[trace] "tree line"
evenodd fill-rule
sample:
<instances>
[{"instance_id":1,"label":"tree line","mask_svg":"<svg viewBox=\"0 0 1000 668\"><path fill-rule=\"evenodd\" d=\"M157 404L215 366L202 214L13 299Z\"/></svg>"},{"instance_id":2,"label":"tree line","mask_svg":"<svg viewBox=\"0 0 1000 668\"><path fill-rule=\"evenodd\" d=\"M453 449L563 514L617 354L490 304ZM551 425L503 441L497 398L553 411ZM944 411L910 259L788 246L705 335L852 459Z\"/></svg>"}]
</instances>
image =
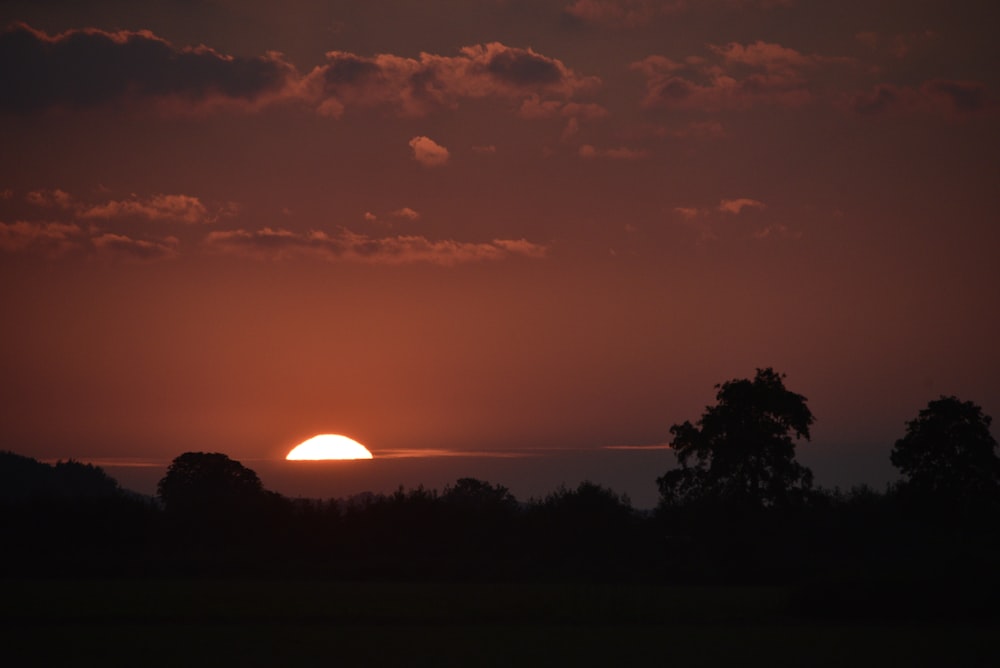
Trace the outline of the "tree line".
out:
<instances>
[{"instance_id":1,"label":"tree line","mask_svg":"<svg viewBox=\"0 0 1000 668\"><path fill-rule=\"evenodd\" d=\"M172 461L153 499L127 492L97 467L67 461L51 466L11 453L0 453L0 526L7 544L0 558L5 573L132 575L202 575L271 574L352 578L587 579L725 583L823 582L828 598L876 582L927 582L927 572L997 582L993 566L1000 555L1000 463L989 417L974 403L945 396L930 402L907 426L888 453L902 480L882 491L860 486L845 492L815 487L810 470L795 460L795 445L810 438L814 418L804 397L787 389L782 375L767 367L748 379L736 379L717 385L716 401L696 420L673 425L670 430L677 465L656 479L661 501L654 511L637 512L626 497L591 481L554 491L542 498L519 502L504 486L465 477L439 491L420 487L339 499L292 499L265 489L256 473L222 453L186 452Z\"/></svg>"}]
</instances>

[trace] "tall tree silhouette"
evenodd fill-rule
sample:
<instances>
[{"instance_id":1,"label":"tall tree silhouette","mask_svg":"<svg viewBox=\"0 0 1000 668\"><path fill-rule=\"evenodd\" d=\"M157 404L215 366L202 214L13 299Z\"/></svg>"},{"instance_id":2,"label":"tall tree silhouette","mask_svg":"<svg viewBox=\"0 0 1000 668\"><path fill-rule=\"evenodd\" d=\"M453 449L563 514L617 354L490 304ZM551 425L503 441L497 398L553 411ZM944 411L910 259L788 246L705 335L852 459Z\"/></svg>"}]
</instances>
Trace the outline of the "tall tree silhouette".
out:
<instances>
[{"instance_id":1,"label":"tall tree silhouette","mask_svg":"<svg viewBox=\"0 0 1000 668\"><path fill-rule=\"evenodd\" d=\"M794 460L795 439L810 438L810 427L815 419L806 404L806 398L785 388L782 376L770 368L757 369L754 379L735 379L717 386L717 404L707 408L695 425L688 421L671 426L672 443L679 466L657 479L662 503L666 506L695 502L749 508L784 506L801 497L811 487L812 473Z\"/></svg>"},{"instance_id":2,"label":"tall tree silhouette","mask_svg":"<svg viewBox=\"0 0 1000 668\"><path fill-rule=\"evenodd\" d=\"M188 452L175 458L170 465L165 476L157 484L158 493L169 513L205 513L222 510L233 510L253 506L264 494L262 483L255 472L224 454L218 453Z\"/></svg>"},{"instance_id":3,"label":"tall tree silhouette","mask_svg":"<svg viewBox=\"0 0 1000 668\"><path fill-rule=\"evenodd\" d=\"M942 396L920 411L917 418L907 423L906 434L894 444L891 454L891 461L905 477L900 489L911 497L919 497L938 505L973 507L977 505L996 503L1000 494L1000 459L997 455L997 442L990 432L991 418L983 413L981 407L969 401L962 401L953 396Z\"/></svg>"}]
</instances>

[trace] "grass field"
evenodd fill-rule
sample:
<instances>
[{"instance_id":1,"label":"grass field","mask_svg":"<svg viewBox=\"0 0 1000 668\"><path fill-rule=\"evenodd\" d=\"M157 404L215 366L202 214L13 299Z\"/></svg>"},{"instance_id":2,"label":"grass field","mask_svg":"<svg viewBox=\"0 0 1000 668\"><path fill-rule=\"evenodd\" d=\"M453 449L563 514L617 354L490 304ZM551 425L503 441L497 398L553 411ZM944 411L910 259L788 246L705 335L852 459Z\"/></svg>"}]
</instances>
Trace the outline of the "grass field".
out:
<instances>
[{"instance_id":1,"label":"grass field","mask_svg":"<svg viewBox=\"0 0 1000 668\"><path fill-rule=\"evenodd\" d=\"M600 584L346 583L325 581L145 580L6 580L0 602L0 662L3 666L58 665L133 666L609 666L727 665L812 666L995 666L1000 658L996 624L982 620L961 623L947 619L867 622L808 618L797 614L789 592L780 588L692 587Z\"/></svg>"}]
</instances>

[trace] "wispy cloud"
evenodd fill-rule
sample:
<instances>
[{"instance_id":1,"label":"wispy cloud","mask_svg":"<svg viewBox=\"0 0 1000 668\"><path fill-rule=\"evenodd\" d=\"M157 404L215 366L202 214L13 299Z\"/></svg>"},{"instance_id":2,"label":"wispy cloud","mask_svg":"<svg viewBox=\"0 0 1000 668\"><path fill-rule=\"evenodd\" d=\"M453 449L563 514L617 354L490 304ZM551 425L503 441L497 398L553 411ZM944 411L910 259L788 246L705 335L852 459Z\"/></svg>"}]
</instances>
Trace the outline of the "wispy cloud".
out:
<instances>
[{"instance_id":1,"label":"wispy cloud","mask_svg":"<svg viewBox=\"0 0 1000 668\"><path fill-rule=\"evenodd\" d=\"M783 224L779 223L773 223L755 230L753 234L756 239L768 239L775 238L798 239L802 237L801 231L794 230Z\"/></svg>"},{"instance_id":2,"label":"wispy cloud","mask_svg":"<svg viewBox=\"0 0 1000 668\"><path fill-rule=\"evenodd\" d=\"M761 215L753 215L748 212L764 212L768 207L762 200L744 198L724 198L715 206L677 206L672 209L679 223L697 232L699 244L718 240L724 234L731 234L733 230L741 229L743 234L758 240L783 238L788 240L801 238L801 233L784 224L763 219ZM749 226L742 224L737 228L725 221L736 217L746 218Z\"/></svg>"},{"instance_id":3,"label":"wispy cloud","mask_svg":"<svg viewBox=\"0 0 1000 668\"><path fill-rule=\"evenodd\" d=\"M929 80L918 86L904 86L887 83L881 83L866 91L856 93L851 100L850 105L855 112L864 115L876 115L894 113L927 113L948 116L960 116L996 109L996 101L985 84L979 81L935 79Z\"/></svg>"},{"instance_id":4,"label":"wispy cloud","mask_svg":"<svg viewBox=\"0 0 1000 668\"><path fill-rule=\"evenodd\" d=\"M83 457L75 460L83 463L101 467L116 468L166 468L170 463L169 459L163 458L116 457L101 457L95 458ZM38 460L47 464L56 464L63 459L47 458Z\"/></svg>"},{"instance_id":5,"label":"wispy cloud","mask_svg":"<svg viewBox=\"0 0 1000 668\"><path fill-rule=\"evenodd\" d=\"M857 65L853 58L808 54L774 43L758 41L747 44L732 42L722 45L709 45L709 55L690 56L679 61L660 55L653 55L631 64L632 69L643 74L646 79L646 94L642 104L649 109L691 109L714 112L730 109L744 109L761 105L786 106L800 106L813 100L815 96L810 75L825 67Z\"/></svg>"},{"instance_id":6,"label":"wispy cloud","mask_svg":"<svg viewBox=\"0 0 1000 668\"><path fill-rule=\"evenodd\" d=\"M540 456L540 452L536 451L516 450L461 450L439 449L413 449L396 449L374 450L373 454L375 458L381 459L424 458L492 458L509 459L535 457Z\"/></svg>"},{"instance_id":7,"label":"wispy cloud","mask_svg":"<svg viewBox=\"0 0 1000 668\"><path fill-rule=\"evenodd\" d=\"M518 109L518 115L527 119L547 119L559 117L582 120L595 120L608 117L611 113L603 106L596 103L589 103L567 102L556 100L544 100L535 95L524 100Z\"/></svg>"},{"instance_id":8,"label":"wispy cloud","mask_svg":"<svg viewBox=\"0 0 1000 668\"><path fill-rule=\"evenodd\" d=\"M29 191L25 196L25 201L34 206L43 207L65 209L72 208L75 204L74 198L68 193L59 189L41 189Z\"/></svg>"},{"instance_id":9,"label":"wispy cloud","mask_svg":"<svg viewBox=\"0 0 1000 668\"><path fill-rule=\"evenodd\" d=\"M719 5L734 9L751 8L771 9L777 7L791 6L795 0L572 0L563 9L564 15L581 23L606 27L631 29L648 25L658 18L672 16L708 6Z\"/></svg>"},{"instance_id":10,"label":"wispy cloud","mask_svg":"<svg viewBox=\"0 0 1000 668\"><path fill-rule=\"evenodd\" d=\"M303 233L282 229L264 228L256 231L238 230L216 231L209 234L204 241L205 247L213 251L274 260L310 256L329 261L347 261L378 264L425 263L447 265L500 260L513 257L544 258L547 252L547 247L525 240L495 239L489 242L464 242L452 240L430 240L423 236L409 235L376 237L360 234L343 229L333 234L315 230Z\"/></svg>"},{"instance_id":11,"label":"wispy cloud","mask_svg":"<svg viewBox=\"0 0 1000 668\"><path fill-rule=\"evenodd\" d=\"M713 207L679 206L674 208L674 211L686 219L691 219L709 216L716 212L737 215L748 209L766 209L766 204L759 200L748 198L730 198L720 200L719 204Z\"/></svg>"},{"instance_id":12,"label":"wispy cloud","mask_svg":"<svg viewBox=\"0 0 1000 668\"><path fill-rule=\"evenodd\" d=\"M172 222L188 224L200 224L214 222L220 216L234 211L235 205L229 205L211 213L198 197L177 194L173 195L158 194L147 198L141 198L134 195L125 200L114 200L101 204L77 207L79 217L85 219L102 219L106 220L132 217L155 221Z\"/></svg>"},{"instance_id":13,"label":"wispy cloud","mask_svg":"<svg viewBox=\"0 0 1000 668\"><path fill-rule=\"evenodd\" d=\"M681 0L670 2L657 2L653 0L574 0L563 9L565 15L585 23L613 27L633 28L649 24L657 15L683 9L685 2Z\"/></svg>"},{"instance_id":14,"label":"wispy cloud","mask_svg":"<svg viewBox=\"0 0 1000 668\"><path fill-rule=\"evenodd\" d=\"M0 252L53 259L76 256L100 257L119 260L148 261L170 259L177 256L180 242L175 236L157 239L143 239L107 232L91 226L85 227L72 223L34 222L19 221L14 223L0 223Z\"/></svg>"},{"instance_id":15,"label":"wispy cloud","mask_svg":"<svg viewBox=\"0 0 1000 668\"><path fill-rule=\"evenodd\" d=\"M706 210L695 207L674 207L673 211L678 214L683 218L689 220L694 219L704 214Z\"/></svg>"},{"instance_id":16,"label":"wispy cloud","mask_svg":"<svg viewBox=\"0 0 1000 668\"><path fill-rule=\"evenodd\" d=\"M231 202L209 208L198 197L182 194L159 194L143 197L133 194L126 198L98 203L85 202L60 189L41 189L27 192L25 201L34 206L68 211L76 221L139 219L148 221L192 224L214 223L220 218L233 215L238 211L238 205Z\"/></svg>"},{"instance_id":17,"label":"wispy cloud","mask_svg":"<svg viewBox=\"0 0 1000 668\"><path fill-rule=\"evenodd\" d=\"M582 158L588 159L601 158L613 160L636 160L644 158L648 156L648 151L640 149L631 149L626 147L610 148L595 148L593 145L585 144L578 149L578 155Z\"/></svg>"},{"instance_id":18,"label":"wispy cloud","mask_svg":"<svg viewBox=\"0 0 1000 668\"><path fill-rule=\"evenodd\" d=\"M738 198L734 199L723 199L716 209L722 212L738 215L747 209L765 209L766 205L762 202L758 200L747 198Z\"/></svg>"},{"instance_id":19,"label":"wispy cloud","mask_svg":"<svg viewBox=\"0 0 1000 668\"><path fill-rule=\"evenodd\" d=\"M936 38L936 34L930 30L901 34L889 34L872 31L863 31L856 33L855 37L857 41L873 51L884 51L896 59L902 59L907 57L922 46L931 42Z\"/></svg>"},{"instance_id":20,"label":"wispy cloud","mask_svg":"<svg viewBox=\"0 0 1000 668\"><path fill-rule=\"evenodd\" d=\"M390 214L395 217L413 221L420 219L421 215L419 212L409 207L403 207L393 211Z\"/></svg>"},{"instance_id":21,"label":"wispy cloud","mask_svg":"<svg viewBox=\"0 0 1000 668\"><path fill-rule=\"evenodd\" d=\"M60 257L82 248L88 237L86 231L76 224L52 222L33 222L19 221L12 223L0 223L0 250L9 253L29 254L47 257Z\"/></svg>"},{"instance_id":22,"label":"wispy cloud","mask_svg":"<svg viewBox=\"0 0 1000 668\"><path fill-rule=\"evenodd\" d=\"M170 259L177 256L180 242L176 237L168 237L158 240L135 239L124 235L109 233L103 233L91 238L91 242L99 254L118 257L122 259L142 261Z\"/></svg>"}]
</instances>

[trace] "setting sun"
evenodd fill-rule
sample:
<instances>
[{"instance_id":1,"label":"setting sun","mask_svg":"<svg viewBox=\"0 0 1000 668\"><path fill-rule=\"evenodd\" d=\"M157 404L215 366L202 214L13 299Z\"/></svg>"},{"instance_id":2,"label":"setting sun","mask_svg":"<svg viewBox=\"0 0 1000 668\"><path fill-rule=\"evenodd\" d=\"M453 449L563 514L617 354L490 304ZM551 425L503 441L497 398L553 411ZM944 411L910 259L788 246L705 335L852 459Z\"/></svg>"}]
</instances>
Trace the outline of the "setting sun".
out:
<instances>
[{"instance_id":1,"label":"setting sun","mask_svg":"<svg viewBox=\"0 0 1000 668\"><path fill-rule=\"evenodd\" d=\"M286 460L341 460L372 459L373 455L366 447L354 440L345 436L333 434L322 434L313 437L303 442L291 450L286 456Z\"/></svg>"}]
</instances>

